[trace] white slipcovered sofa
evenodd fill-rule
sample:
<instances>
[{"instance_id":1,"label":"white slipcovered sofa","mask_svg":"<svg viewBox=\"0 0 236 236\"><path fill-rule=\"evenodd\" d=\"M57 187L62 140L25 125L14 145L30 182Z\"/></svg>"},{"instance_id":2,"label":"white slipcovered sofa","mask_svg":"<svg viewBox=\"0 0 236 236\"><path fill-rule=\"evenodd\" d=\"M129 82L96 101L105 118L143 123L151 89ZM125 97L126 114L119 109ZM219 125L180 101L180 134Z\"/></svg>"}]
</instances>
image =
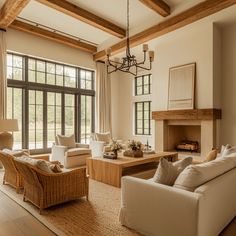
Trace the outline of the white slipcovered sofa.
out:
<instances>
[{"instance_id":1,"label":"white slipcovered sofa","mask_svg":"<svg viewBox=\"0 0 236 236\"><path fill-rule=\"evenodd\" d=\"M224 229L236 215L236 156L232 161L228 161L227 166L222 169L219 164L216 171L203 167L212 179L195 188L193 192L174 187L156 183L151 180L145 180L132 177L122 177L122 200L120 216L120 220L121 224L133 229L145 235L172 236L216 236ZM203 177L201 181L205 181Z\"/></svg>"}]
</instances>

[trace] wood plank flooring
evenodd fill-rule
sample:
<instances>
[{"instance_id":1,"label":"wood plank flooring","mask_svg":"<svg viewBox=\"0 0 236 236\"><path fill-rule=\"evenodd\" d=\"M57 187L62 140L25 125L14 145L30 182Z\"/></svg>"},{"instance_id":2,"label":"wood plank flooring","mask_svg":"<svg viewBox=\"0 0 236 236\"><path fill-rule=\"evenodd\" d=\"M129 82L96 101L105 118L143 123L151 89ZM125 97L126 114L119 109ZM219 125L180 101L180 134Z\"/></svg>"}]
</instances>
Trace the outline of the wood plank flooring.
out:
<instances>
[{"instance_id":1,"label":"wood plank flooring","mask_svg":"<svg viewBox=\"0 0 236 236\"><path fill-rule=\"evenodd\" d=\"M0 191L0 236L33 236L31 235L38 236L54 236L56 235L52 232L42 224L30 214L20 206Z\"/></svg>"}]
</instances>

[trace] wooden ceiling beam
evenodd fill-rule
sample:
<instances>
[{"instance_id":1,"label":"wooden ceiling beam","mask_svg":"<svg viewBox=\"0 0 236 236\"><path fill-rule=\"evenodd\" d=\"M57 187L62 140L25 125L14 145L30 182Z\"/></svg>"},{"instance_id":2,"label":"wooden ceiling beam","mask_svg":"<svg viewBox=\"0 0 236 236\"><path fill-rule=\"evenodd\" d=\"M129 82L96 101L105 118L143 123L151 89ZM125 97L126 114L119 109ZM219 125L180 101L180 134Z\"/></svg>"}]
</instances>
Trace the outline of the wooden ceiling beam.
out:
<instances>
[{"instance_id":1,"label":"wooden ceiling beam","mask_svg":"<svg viewBox=\"0 0 236 236\"><path fill-rule=\"evenodd\" d=\"M126 34L126 30L90 12L84 9L65 0L36 0L39 2L45 5L61 12L77 19L95 27L108 33L120 38L124 38Z\"/></svg>"},{"instance_id":2,"label":"wooden ceiling beam","mask_svg":"<svg viewBox=\"0 0 236 236\"><path fill-rule=\"evenodd\" d=\"M6 0L6 1L0 10L0 28L5 29L15 20L18 15L22 10L28 3L31 0Z\"/></svg>"},{"instance_id":3,"label":"wooden ceiling beam","mask_svg":"<svg viewBox=\"0 0 236 236\"><path fill-rule=\"evenodd\" d=\"M59 43L82 50L87 52L94 53L97 51L97 47L88 43L71 38L68 37L61 34L56 33L39 27L33 25L17 20L15 20L9 27L13 29L14 29L36 35L40 37L49 39Z\"/></svg>"},{"instance_id":4,"label":"wooden ceiling beam","mask_svg":"<svg viewBox=\"0 0 236 236\"><path fill-rule=\"evenodd\" d=\"M236 0L206 0L187 10L160 23L141 32L130 37L130 46L133 47L137 46L155 38L159 37L163 35L176 30L187 25L197 21L205 17L209 16L226 8L236 4ZM126 40L123 40L111 46L111 55L114 55L123 51L126 47ZM102 50L94 54L94 60L104 60L106 57L106 50Z\"/></svg>"},{"instance_id":5,"label":"wooden ceiling beam","mask_svg":"<svg viewBox=\"0 0 236 236\"><path fill-rule=\"evenodd\" d=\"M141 2L145 5L159 14L164 17L168 16L169 14L170 16L170 7L167 3L162 0L138 0Z\"/></svg>"}]
</instances>

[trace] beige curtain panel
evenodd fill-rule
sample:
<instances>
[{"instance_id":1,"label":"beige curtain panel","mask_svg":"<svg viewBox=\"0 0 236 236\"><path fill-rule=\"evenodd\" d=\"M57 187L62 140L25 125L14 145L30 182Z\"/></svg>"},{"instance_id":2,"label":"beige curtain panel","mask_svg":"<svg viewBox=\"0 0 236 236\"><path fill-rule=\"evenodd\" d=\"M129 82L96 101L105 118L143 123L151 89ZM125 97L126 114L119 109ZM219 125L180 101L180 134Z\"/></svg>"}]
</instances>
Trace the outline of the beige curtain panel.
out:
<instances>
[{"instance_id":1,"label":"beige curtain panel","mask_svg":"<svg viewBox=\"0 0 236 236\"><path fill-rule=\"evenodd\" d=\"M0 29L0 119L2 119L6 118L6 110L7 100L6 102L7 94L7 88L6 69L6 33L5 31Z\"/></svg>"},{"instance_id":2,"label":"beige curtain panel","mask_svg":"<svg viewBox=\"0 0 236 236\"><path fill-rule=\"evenodd\" d=\"M107 73L106 67L105 63L97 62L96 81L96 87L97 115L97 124L98 132L104 133L105 132L111 132L111 84L110 77Z\"/></svg>"}]
</instances>

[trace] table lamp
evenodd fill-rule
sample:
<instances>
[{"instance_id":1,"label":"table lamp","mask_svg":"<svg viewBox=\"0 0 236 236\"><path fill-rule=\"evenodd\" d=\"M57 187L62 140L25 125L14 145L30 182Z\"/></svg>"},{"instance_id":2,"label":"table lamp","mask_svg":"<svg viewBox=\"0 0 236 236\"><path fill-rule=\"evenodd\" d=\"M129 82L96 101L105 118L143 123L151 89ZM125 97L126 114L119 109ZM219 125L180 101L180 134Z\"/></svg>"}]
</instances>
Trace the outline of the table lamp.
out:
<instances>
[{"instance_id":1,"label":"table lamp","mask_svg":"<svg viewBox=\"0 0 236 236\"><path fill-rule=\"evenodd\" d=\"M13 147L13 136L10 132L18 131L18 123L17 119L0 119L0 150L5 149L3 148L12 149Z\"/></svg>"}]
</instances>

